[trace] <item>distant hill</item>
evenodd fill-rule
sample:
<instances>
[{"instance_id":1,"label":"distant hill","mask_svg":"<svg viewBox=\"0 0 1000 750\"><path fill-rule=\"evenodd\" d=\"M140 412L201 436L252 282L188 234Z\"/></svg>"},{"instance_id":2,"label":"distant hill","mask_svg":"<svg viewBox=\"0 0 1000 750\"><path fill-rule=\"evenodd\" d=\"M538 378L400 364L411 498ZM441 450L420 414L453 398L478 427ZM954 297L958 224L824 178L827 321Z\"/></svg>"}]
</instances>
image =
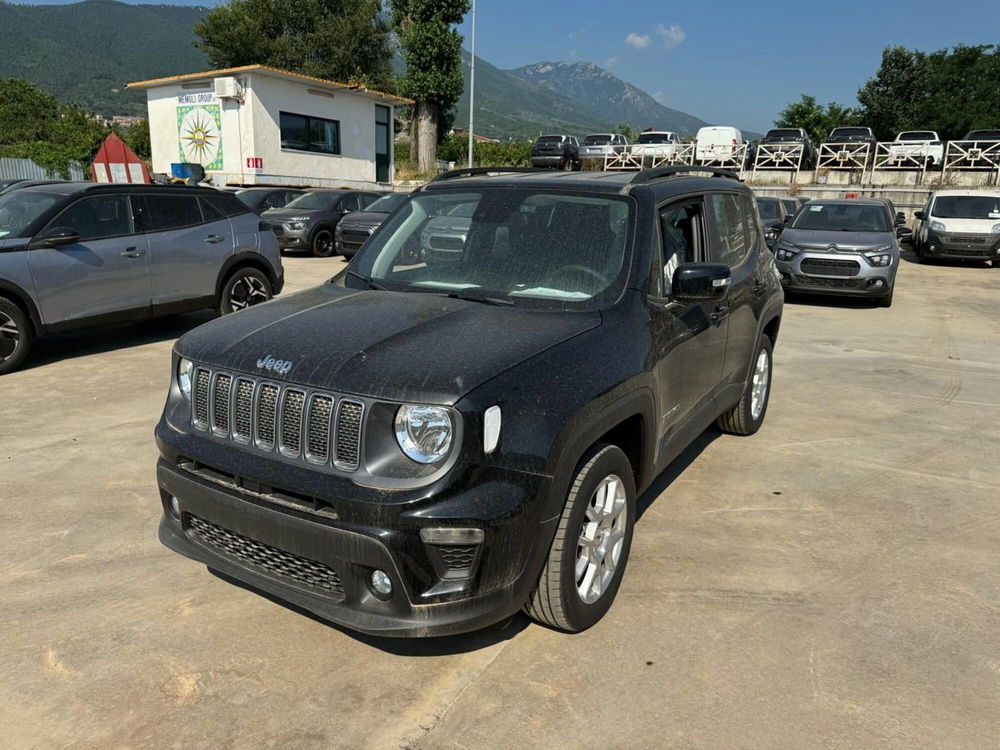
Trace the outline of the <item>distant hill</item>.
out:
<instances>
[{"instance_id":1,"label":"distant hill","mask_svg":"<svg viewBox=\"0 0 1000 750\"><path fill-rule=\"evenodd\" d=\"M0 76L25 78L61 101L75 102L88 109L106 115L146 115L145 92L125 90L124 84L130 81L204 70L209 67L206 56L191 45L195 38L191 28L209 10L205 7L161 5L129 5L113 0L87 0L69 5L13 5L0 2Z\"/></svg>"},{"instance_id":2,"label":"distant hill","mask_svg":"<svg viewBox=\"0 0 1000 750\"><path fill-rule=\"evenodd\" d=\"M640 130L652 127L687 134L693 134L708 123L690 114L662 105L646 92L622 80L591 62L540 62L509 71L514 75L565 96L586 107L611 123L627 123Z\"/></svg>"}]
</instances>

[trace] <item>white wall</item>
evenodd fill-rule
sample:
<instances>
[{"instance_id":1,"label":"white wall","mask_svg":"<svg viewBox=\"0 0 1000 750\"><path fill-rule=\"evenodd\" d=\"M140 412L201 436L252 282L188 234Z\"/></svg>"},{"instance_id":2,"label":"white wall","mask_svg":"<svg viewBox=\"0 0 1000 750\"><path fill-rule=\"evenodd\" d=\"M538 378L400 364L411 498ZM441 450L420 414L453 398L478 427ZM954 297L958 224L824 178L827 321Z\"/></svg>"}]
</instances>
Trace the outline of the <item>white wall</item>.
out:
<instances>
[{"instance_id":1,"label":"white wall","mask_svg":"<svg viewBox=\"0 0 1000 750\"><path fill-rule=\"evenodd\" d=\"M220 169L205 169L216 184L305 185L320 187L375 187L375 107L379 103L370 97L345 91L326 92L322 88L251 72L239 78L245 88L244 103L214 99L211 81L196 88L182 88L180 84L163 85L147 91L151 139L153 170L170 174L170 163L182 161L179 149L178 107L202 104L210 111L217 104L221 123L222 163ZM340 122L341 155L331 155L282 149L280 142L279 115L281 111L336 120ZM257 156L264 163L261 170L248 169L246 159ZM390 164L390 184L394 165ZM325 96L309 91L324 91ZM390 131L390 155L392 148L392 135Z\"/></svg>"}]
</instances>

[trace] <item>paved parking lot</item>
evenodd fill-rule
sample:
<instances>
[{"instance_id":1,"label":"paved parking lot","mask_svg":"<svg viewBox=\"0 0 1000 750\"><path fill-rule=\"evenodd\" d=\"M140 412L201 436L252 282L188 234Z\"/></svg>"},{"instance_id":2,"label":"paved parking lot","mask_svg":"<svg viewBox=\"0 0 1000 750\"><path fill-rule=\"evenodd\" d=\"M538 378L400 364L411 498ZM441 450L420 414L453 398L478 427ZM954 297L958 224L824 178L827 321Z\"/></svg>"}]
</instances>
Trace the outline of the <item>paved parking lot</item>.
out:
<instances>
[{"instance_id":1,"label":"paved parking lot","mask_svg":"<svg viewBox=\"0 0 1000 750\"><path fill-rule=\"evenodd\" d=\"M774 390L766 425L756 437L739 439L708 431L640 501L642 512L624 585L610 614L592 630L570 637L519 618L473 635L426 641L385 641L341 631L235 586L159 546L152 432L164 399L172 340L207 317L191 316L49 339L39 344L24 370L0 378L0 738L2 748L124 747L433 748L494 747L995 747L1000 725L1000 269L920 265L904 260L891 310L844 302L788 304L776 353ZM287 258L289 292L320 282L341 267L337 260Z\"/></svg>"}]
</instances>

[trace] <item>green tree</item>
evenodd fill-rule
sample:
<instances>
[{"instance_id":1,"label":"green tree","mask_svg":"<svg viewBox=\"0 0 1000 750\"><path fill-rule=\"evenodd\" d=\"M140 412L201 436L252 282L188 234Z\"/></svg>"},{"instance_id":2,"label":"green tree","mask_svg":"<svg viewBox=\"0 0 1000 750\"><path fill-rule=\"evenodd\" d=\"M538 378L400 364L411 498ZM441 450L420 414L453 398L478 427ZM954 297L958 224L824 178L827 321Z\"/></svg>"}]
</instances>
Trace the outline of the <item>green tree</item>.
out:
<instances>
[{"instance_id":1,"label":"green tree","mask_svg":"<svg viewBox=\"0 0 1000 750\"><path fill-rule=\"evenodd\" d=\"M836 103L819 104L813 96L802 94L799 100L788 104L779 114L774 123L778 128L803 128L817 144L822 142L834 127L859 124L859 113L855 109Z\"/></svg>"},{"instance_id":2,"label":"green tree","mask_svg":"<svg viewBox=\"0 0 1000 750\"><path fill-rule=\"evenodd\" d=\"M864 119L881 139L891 139L902 130L925 129L937 131L943 139L961 138L969 129L995 127L1000 121L1000 45L968 46L960 45L954 48L925 53L900 47L889 47L884 50L879 71L857 92Z\"/></svg>"},{"instance_id":3,"label":"green tree","mask_svg":"<svg viewBox=\"0 0 1000 750\"><path fill-rule=\"evenodd\" d=\"M125 143L141 158L147 160L151 158L151 140L149 123L147 119L142 119L134 124L123 129L120 135Z\"/></svg>"},{"instance_id":4,"label":"green tree","mask_svg":"<svg viewBox=\"0 0 1000 750\"><path fill-rule=\"evenodd\" d=\"M34 85L23 79L0 79L0 145L46 140L59 116L59 106L56 99L44 93Z\"/></svg>"},{"instance_id":5,"label":"green tree","mask_svg":"<svg viewBox=\"0 0 1000 750\"><path fill-rule=\"evenodd\" d=\"M402 50L405 70L399 81L400 93L416 100L414 111L413 144L410 151L420 172L432 171L442 122L455 106L463 89L461 54L462 38L454 27L461 22L469 7L469 0L390 0L393 24Z\"/></svg>"},{"instance_id":6,"label":"green tree","mask_svg":"<svg viewBox=\"0 0 1000 750\"><path fill-rule=\"evenodd\" d=\"M267 65L317 77L385 89L391 86L391 51L388 26L381 16L381 0L232 0L213 9L193 29L202 40L194 44L207 53L212 64L222 68L256 64Z\"/></svg>"}]
</instances>

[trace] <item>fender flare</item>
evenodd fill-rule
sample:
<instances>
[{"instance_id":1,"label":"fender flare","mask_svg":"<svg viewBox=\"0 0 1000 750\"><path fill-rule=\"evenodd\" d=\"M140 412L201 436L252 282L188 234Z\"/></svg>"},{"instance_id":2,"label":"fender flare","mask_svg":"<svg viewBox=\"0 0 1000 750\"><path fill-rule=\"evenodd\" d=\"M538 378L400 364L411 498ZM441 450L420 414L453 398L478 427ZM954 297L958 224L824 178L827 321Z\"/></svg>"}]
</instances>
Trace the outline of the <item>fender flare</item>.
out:
<instances>
[{"instance_id":1,"label":"fender flare","mask_svg":"<svg viewBox=\"0 0 1000 750\"><path fill-rule=\"evenodd\" d=\"M36 334L43 334L45 327L38 309L32 296L25 290L21 287L10 282L0 279L0 296L4 296L9 298L26 310L28 317L31 322Z\"/></svg>"}]
</instances>

